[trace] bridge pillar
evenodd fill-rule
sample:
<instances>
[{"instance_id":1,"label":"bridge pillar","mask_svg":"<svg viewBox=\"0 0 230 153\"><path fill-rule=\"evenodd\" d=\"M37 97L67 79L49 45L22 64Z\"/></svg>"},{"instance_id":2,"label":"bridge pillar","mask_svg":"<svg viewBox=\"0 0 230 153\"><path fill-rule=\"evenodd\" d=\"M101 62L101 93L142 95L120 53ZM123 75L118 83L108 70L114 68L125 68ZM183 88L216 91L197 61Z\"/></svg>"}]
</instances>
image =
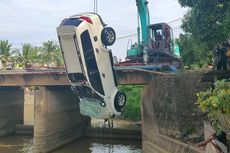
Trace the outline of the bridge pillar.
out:
<instances>
[{"instance_id":1,"label":"bridge pillar","mask_svg":"<svg viewBox=\"0 0 230 153\"><path fill-rule=\"evenodd\" d=\"M210 87L211 83L202 82L202 74L181 74L177 76L158 76L152 80L150 84L144 88L144 90L142 93L142 143L143 153L182 153L186 152L195 153L202 153L201 150L189 144L191 143L198 143L203 135L203 118L204 114L200 112L199 107L195 104L197 99L196 93L202 90L206 90ZM189 143L182 143L187 142Z\"/></svg>"},{"instance_id":2,"label":"bridge pillar","mask_svg":"<svg viewBox=\"0 0 230 153\"><path fill-rule=\"evenodd\" d=\"M0 136L5 136L14 133L15 125L18 124L22 124L23 122L23 110L24 96L24 92L22 88L20 87L0 87Z\"/></svg>"},{"instance_id":3,"label":"bridge pillar","mask_svg":"<svg viewBox=\"0 0 230 153\"><path fill-rule=\"evenodd\" d=\"M40 86L38 90L35 90L35 111L34 134L34 146L35 152L42 153L49 152L65 144L78 138L85 137L86 127L90 125L90 119L81 115L80 112L78 102L78 97L71 91L69 86L60 86L50 87Z\"/></svg>"},{"instance_id":4,"label":"bridge pillar","mask_svg":"<svg viewBox=\"0 0 230 153\"><path fill-rule=\"evenodd\" d=\"M24 125L30 125L30 126L34 125L34 90L32 89L29 88L31 87L24 87Z\"/></svg>"}]
</instances>

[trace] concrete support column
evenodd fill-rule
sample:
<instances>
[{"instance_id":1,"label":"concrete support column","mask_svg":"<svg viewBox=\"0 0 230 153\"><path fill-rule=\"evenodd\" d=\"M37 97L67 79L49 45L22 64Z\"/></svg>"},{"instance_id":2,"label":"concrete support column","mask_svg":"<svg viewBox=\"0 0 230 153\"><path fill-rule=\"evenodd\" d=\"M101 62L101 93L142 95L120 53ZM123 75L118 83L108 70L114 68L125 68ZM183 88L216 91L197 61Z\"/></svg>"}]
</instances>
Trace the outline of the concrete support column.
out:
<instances>
[{"instance_id":1,"label":"concrete support column","mask_svg":"<svg viewBox=\"0 0 230 153\"><path fill-rule=\"evenodd\" d=\"M34 125L34 89L29 87L24 87L24 125Z\"/></svg>"},{"instance_id":2,"label":"concrete support column","mask_svg":"<svg viewBox=\"0 0 230 153\"><path fill-rule=\"evenodd\" d=\"M90 119L81 115L80 113L77 96L71 91L69 86L60 86L50 87L40 86L38 90L35 90L35 111L34 134L34 140L35 152L44 153L49 152L69 142L74 140L85 136L86 127L90 125Z\"/></svg>"},{"instance_id":3,"label":"concrete support column","mask_svg":"<svg viewBox=\"0 0 230 153\"><path fill-rule=\"evenodd\" d=\"M18 87L0 87L0 136L5 136L14 133L15 125L18 124L22 124L23 122L23 108L24 96L24 92L22 88Z\"/></svg>"}]
</instances>

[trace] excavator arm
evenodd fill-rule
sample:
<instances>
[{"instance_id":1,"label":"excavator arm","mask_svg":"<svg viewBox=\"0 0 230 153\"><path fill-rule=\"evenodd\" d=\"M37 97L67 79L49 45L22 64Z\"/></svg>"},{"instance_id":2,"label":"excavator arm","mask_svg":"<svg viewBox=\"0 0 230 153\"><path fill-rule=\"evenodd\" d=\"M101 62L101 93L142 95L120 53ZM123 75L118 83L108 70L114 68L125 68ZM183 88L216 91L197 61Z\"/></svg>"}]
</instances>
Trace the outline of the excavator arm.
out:
<instances>
[{"instance_id":1,"label":"excavator arm","mask_svg":"<svg viewBox=\"0 0 230 153\"><path fill-rule=\"evenodd\" d=\"M139 45L141 43L145 44L149 41L150 37L150 31L149 27L150 23L150 19L148 7L148 1L146 0L136 0L136 4L138 9L138 13L140 20L141 24L141 28L142 40L140 40L140 28L138 25L138 41Z\"/></svg>"}]
</instances>

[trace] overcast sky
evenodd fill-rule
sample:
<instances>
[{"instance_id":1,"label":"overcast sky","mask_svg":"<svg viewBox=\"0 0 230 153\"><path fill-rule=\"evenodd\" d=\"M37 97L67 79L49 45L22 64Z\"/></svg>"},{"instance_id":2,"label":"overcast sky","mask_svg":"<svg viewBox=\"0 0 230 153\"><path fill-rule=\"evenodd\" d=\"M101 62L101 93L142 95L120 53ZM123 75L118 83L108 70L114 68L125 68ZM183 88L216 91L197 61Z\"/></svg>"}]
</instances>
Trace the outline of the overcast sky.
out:
<instances>
[{"instance_id":1,"label":"overcast sky","mask_svg":"<svg viewBox=\"0 0 230 153\"><path fill-rule=\"evenodd\" d=\"M52 40L57 40L56 31L56 27L60 24L61 20L74 14L85 12L93 12L94 8L94 0L0 0L0 40L8 40L12 43L14 48L20 47L22 43L30 43L35 46L41 45L43 41ZM113 54L121 58L125 58L128 39L119 39L120 38L135 33L137 25L137 10L135 0L98 0L98 11L105 23L114 28L117 34L118 39L112 47ZM151 23L164 22L169 22L182 17L186 13L187 9L181 8L177 1L178 0L149 0L149 6L151 21ZM180 28L181 20L169 23L174 30L174 36L178 36L182 32ZM135 36L129 37L135 40Z\"/></svg>"}]
</instances>

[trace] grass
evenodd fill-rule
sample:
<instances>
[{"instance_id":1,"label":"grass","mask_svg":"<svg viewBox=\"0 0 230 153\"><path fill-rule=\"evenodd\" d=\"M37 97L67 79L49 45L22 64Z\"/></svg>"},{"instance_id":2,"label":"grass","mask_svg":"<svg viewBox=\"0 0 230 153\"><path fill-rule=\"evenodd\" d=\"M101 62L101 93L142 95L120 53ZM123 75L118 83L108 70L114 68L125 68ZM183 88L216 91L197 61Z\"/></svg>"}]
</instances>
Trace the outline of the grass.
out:
<instances>
[{"instance_id":1,"label":"grass","mask_svg":"<svg viewBox=\"0 0 230 153\"><path fill-rule=\"evenodd\" d=\"M126 93L127 101L126 105L122 113L122 115L123 119L135 121L140 121L141 119L141 91L143 87L144 86L136 85L121 85L123 86L119 86L120 90L125 92Z\"/></svg>"}]
</instances>

